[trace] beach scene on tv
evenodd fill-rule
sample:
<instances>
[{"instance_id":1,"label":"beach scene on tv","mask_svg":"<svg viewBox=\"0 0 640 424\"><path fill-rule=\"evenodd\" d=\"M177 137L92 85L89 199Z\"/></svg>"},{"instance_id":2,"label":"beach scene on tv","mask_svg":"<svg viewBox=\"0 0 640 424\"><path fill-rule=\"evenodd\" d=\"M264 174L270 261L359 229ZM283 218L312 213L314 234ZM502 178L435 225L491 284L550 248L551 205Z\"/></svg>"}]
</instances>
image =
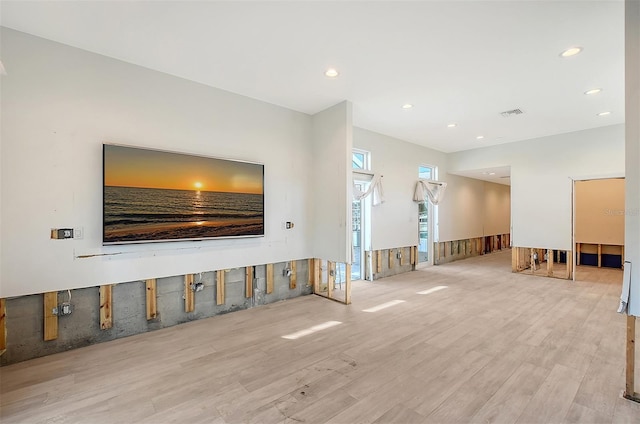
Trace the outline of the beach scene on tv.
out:
<instances>
[{"instance_id":1,"label":"beach scene on tv","mask_svg":"<svg viewBox=\"0 0 640 424\"><path fill-rule=\"evenodd\" d=\"M228 237L264 236L263 165L207 157L104 144L104 228L103 243L108 244Z\"/></svg>"}]
</instances>

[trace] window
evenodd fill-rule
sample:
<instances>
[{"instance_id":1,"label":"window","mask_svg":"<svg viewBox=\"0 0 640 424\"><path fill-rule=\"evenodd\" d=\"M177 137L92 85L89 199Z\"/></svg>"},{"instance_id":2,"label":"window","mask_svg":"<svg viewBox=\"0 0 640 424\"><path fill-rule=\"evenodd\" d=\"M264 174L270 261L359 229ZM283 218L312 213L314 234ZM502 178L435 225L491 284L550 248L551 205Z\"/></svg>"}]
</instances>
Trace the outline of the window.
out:
<instances>
[{"instance_id":1,"label":"window","mask_svg":"<svg viewBox=\"0 0 640 424\"><path fill-rule=\"evenodd\" d=\"M366 170L370 170L369 152L354 149L352 153L352 169Z\"/></svg>"},{"instance_id":2,"label":"window","mask_svg":"<svg viewBox=\"0 0 640 424\"><path fill-rule=\"evenodd\" d=\"M419 178L422 179L433 180L436 178L435 174L434 169L432 166L420 165L419 168Z\"/></svg>"}]
</instances>

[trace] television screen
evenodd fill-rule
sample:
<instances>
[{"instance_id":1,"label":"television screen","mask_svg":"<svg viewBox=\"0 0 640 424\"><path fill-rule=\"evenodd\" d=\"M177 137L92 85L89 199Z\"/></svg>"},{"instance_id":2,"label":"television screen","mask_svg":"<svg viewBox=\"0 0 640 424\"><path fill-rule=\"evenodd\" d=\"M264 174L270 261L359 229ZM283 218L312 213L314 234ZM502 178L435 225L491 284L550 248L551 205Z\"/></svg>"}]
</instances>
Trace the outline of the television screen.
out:
<instances>
[{"instance_id":1,"label":"television screen","mask_svg":"<svg viewBox=\"0 0 640 424\"><path fill-rule=\"evenodd\" d=\"M264 236L264 165L260 164L116 145L103 144L103 245L114 244L258 236Z\"/></svg>"}]
</instances>

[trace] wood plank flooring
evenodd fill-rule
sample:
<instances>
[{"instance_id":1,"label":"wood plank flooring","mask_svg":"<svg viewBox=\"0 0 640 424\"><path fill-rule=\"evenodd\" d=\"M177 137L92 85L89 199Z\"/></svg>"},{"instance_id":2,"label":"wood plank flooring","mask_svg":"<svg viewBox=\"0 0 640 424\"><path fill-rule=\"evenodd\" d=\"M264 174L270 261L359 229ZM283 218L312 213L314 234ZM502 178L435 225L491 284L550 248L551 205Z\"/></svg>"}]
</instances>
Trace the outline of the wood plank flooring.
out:
<instances>
[{"instance_id":1,"label":"wood plank flooring","mask_svg":"<svg viewBox=\"0 0 640 424\"><path fill-rule=\"evenodd\" d=\"M576 282L510 273L510 250L390 277L373 283L354 282L353 305L346 306L315 296L298 298L7 366L0 369L0 422L7 423L474 423L640 423L640 405L621 398L624 382L625 316L616 314L622 271L579 267ZM338 320L341 324L293 340L281 338L326 322ZM395 300L405 301L372 313L363 310ZM422 295L416 293L438 286L448 287Z\"/></svg>"}]
</instances>

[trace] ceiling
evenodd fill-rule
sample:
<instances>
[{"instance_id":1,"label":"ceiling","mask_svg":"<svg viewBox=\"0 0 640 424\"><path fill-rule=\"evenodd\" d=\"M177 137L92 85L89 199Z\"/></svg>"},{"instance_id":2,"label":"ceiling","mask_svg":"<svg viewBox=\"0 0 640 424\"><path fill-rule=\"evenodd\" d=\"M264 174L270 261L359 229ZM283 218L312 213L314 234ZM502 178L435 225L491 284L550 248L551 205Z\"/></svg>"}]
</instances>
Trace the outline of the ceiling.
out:
<instances>
[{"instance_id":1,"label":"ceiling","mask_svg":"<svg viewBox=\"0 0 640 424\"><path fill-rule=\"evenodd\" d=\"M624 123L624 1L284 1L85 1L1 1L0 22L4 26L312 115L343 100L352 101L354 125L441 151L452 152L615 124ZM559 57L562 51L574 45L584 48L580 54L567 58ZM500 112L519 108L525 113L504 118ZM329 66L339 70L338 78L327 78L324 73ZM595 87L603 89L599 94L585 96L584 92ZM403 104L413 104L411 109L402 109ZM5 63L6 71L11 74L10 64ZM605 111L611 112L606 116L596 115Z\"/></svg>"}]
</instances>

